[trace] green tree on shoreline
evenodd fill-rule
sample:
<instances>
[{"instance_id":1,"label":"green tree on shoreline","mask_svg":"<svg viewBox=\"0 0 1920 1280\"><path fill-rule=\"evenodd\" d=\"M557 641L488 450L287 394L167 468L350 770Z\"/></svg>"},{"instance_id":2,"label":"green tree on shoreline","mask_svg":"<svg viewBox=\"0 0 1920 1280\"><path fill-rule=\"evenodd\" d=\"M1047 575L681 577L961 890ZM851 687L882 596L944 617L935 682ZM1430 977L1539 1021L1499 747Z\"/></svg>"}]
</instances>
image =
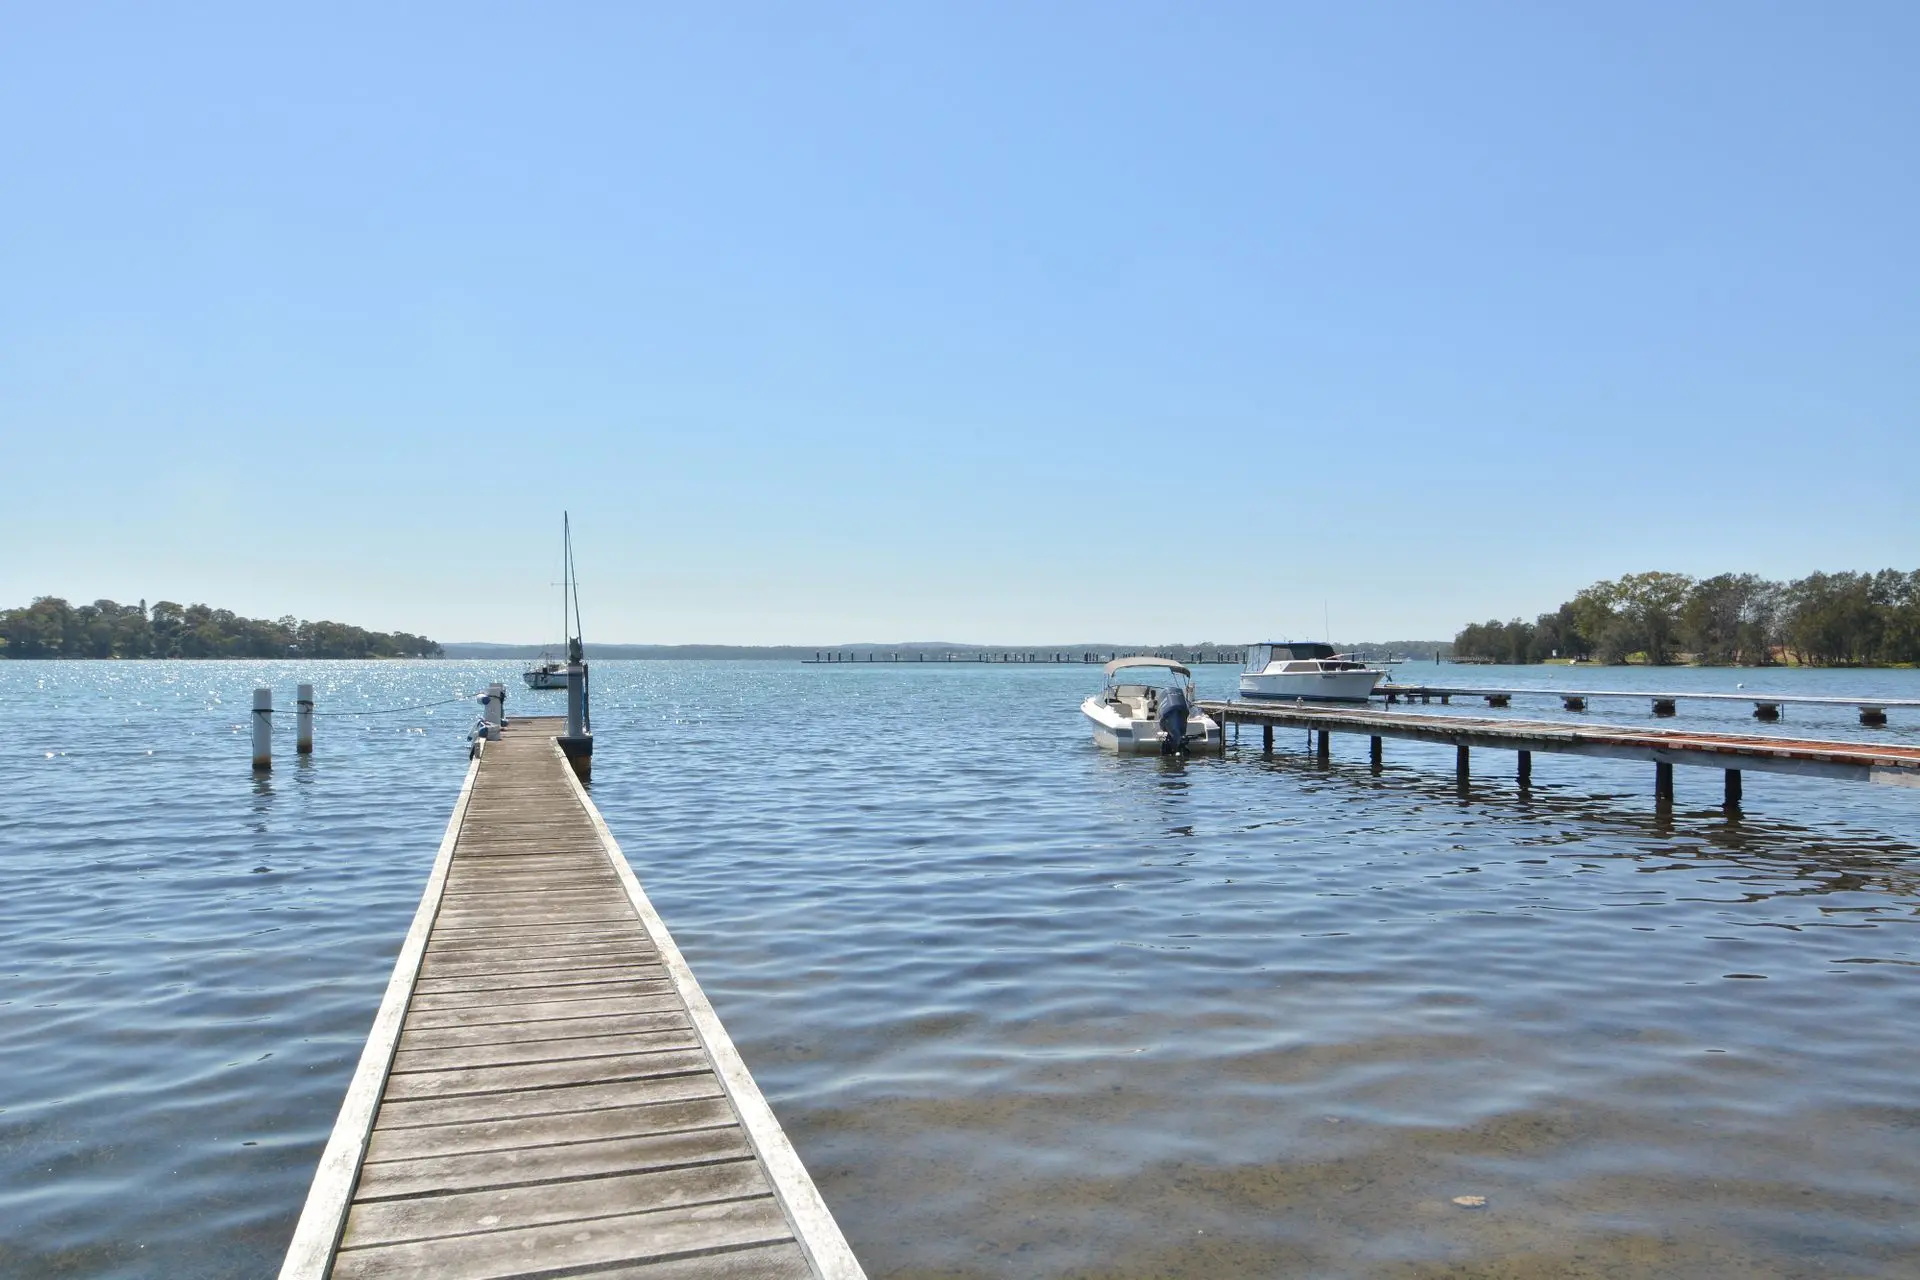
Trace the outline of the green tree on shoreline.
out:
<instances>
[{"instance_id":1,"label":"green tree on shoreline","mask_svg":"<svg viewBox=\"0 0 1920 1280\"><path fill-rule=\"evenodd\" d=\"M1906 664L1920 662L1920 572L1889 569L1874 573L1815 573L1790 583L1773 582L1752 574L1724 574L1698 581L1684 574L1655 571L1593 583L1551 613L1541 614L1531 624L1518 619L1471 624L1455 637L1456 656L1512 663L1540 662L1555 656L1623 663L1636 656L1660 666L1687 656L1702 664L1766 665L1781 661L1827 666Z\"/></svg>"},{"instance_id":2,"label":"green tree on shoreline","mask_svg":"<svg viewBox=\"0 0 1920 1280\"><path fill-rule=\"evenodd\" d=\"M181 605L170 601L124 605L104 599L75 607L59 597L38 597L27 606L0 611L0 658L28 659L37 658L260 658L298 656L320 658L438 657L442 646L425 637L403 632L381 633L330 621L308 622L288 616L277 620L250 619L202 604Z\"/></svg>"}]
</instances>

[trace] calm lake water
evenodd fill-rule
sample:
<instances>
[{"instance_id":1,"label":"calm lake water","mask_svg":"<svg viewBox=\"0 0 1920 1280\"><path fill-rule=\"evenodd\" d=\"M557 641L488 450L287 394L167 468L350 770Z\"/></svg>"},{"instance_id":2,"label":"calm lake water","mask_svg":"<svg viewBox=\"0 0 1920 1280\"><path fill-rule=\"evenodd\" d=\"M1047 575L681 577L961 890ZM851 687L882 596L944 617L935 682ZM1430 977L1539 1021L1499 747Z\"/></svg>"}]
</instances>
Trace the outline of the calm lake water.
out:
<instances>
[{"instance_id":1,"label":"calm lake water","mask_svg":"<svg viewBox=\"0 0 1920 1280\"><path fill-rule=\"evenodd\" d=\"M1077 708L1097 668L597 663L595 796L870 1272L876 1276L1912 1276L1920 1273L1920 791L1748 774L1744 818L1720 814L1718 772L1681 769L1672 814L1655 814L1649 767L1540 755L1530 796L1511 787L1511 753L1476 752L1473 793L1455 793L1450 749L1388 742L1385 773L1369 775L1363 738L1336 739L1329 769L1286 734L1269 762L1252 734L1223 760L1115 759L1092 748ZM9 663L0 675L0 1275L256 1276L277 1267L463 776L470 704L321 720L317 756L295 762L289 723L270 779L250 776L245 721L252 686L314 680L322 711L372 711L454 697L507 678L510 714L560 703L516 688L518 663ZM1464 683L1920 695L1920 673L1503 669L1408 665L1402 677ZM1777 733L1920 742L1920 712L1895 711L1887 730L1794 708ZM1683 707L1679 725L1755 729L1744 708ZM1585 718L1648 724L1645 703L1620 703ZM1230 690L1232 669L1204 668L1202 693ZM1541 701L1505 714L1570 718Z\"/></svg>"}]
</instances>

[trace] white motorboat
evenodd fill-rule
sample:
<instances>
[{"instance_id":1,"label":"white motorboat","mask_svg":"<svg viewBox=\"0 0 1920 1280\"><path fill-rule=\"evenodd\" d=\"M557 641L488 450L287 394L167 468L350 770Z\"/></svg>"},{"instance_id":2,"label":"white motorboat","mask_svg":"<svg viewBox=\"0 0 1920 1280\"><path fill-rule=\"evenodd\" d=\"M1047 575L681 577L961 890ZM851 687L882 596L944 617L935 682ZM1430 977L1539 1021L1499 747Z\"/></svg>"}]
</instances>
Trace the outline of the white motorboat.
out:
<instances>
[{"instance_id":1,"label":"white motorboat","mask_svg":"<svg viewBox=\"0 0 1920 1280\"><path fill-rule=\"evenodd\" d=\"M1315 642L1270 642L1249 646L1246 664L1240 678L1240 692L1244 697L1312 701L1365 701L1386 672L1335 652L1330 644Z\"/></svg>"},{"instance_id":2,"label":"white motorboat","mask_svg":"<svg viewBox=\"0 0 1920 1280\"><path fill-rule=\"evenodd\" d=\"M1168 755L1196 751L1219 751L1223 745L1222 727L1196 708L1190 669L1174 660L1151 656L1116 658L1103 668L1108 682L1101 692L1086 699L1081 710L1092 723L1095 744L1119 752L1145 752Z\"/></svg>"}]
</instances>

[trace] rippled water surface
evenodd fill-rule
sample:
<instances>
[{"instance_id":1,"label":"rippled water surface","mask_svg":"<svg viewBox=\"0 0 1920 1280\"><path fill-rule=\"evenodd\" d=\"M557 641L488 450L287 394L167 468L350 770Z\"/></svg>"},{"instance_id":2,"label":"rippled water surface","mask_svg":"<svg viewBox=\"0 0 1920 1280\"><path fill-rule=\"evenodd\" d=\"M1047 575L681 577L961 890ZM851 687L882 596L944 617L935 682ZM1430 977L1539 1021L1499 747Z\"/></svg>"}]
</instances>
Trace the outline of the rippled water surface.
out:
<instances>
[{"instance_id":1,"label":"rippled water surface","mask_svg":"<svg viewBox=\"0 0 1920 1280\"><path fill-rule=\"evenodd\" d=\"M1656 813L1646 767L1540 755L1527 795L1510 783L1511 754L1477 752L1473 790L1455 791L1450 749L1391 743L1379 777L1350 738L1323 769L1287 733L1270 761L1251 736L1221 760L1114 759L1091 747L1076 704L1100 679L1091 668L609 663L597 665L595 797L874 1276L1910 1276L1920 1273L1920 1018L1915 1017L1920 791L1748 774L1744 817L1721 815L1717 772L1681 769L1673 812ZM323 711L375 711L452 698L517 670L483 663L10 663L0 674L0 1275L255 1276L276 1268L463 775L469 706L322 719L317 756L251 777L244 721L251 687L314 679ZM1474 683L1920 695L1920 672L1506 671L1422 666L1402 676ZM1920 742L1920 711L1867 730L1848 712L1793 709L1776 733ZM1744 707L1683 707L1679 725L1753 729ZM1584 718L1648 724L1644 703L1617 703ZM1207 668L1201 691L1225 693L1231 670ZM1568 718L1545 701L1497 714ZM509 712L558 705L516 689Z\"/></svg>"}]
</instances>

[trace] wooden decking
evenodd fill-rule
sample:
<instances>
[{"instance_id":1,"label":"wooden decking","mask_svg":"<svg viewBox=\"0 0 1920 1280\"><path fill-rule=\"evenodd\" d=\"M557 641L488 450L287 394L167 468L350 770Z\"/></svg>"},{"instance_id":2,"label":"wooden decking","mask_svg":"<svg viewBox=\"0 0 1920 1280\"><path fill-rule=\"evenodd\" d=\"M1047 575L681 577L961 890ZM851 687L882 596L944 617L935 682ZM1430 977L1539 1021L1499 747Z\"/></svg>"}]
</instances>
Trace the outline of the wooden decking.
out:
<instances>
[{"instance_id":1,"label":"wooden decking","mask_svg":"<svg viewBox=\"0 0 1920 1280\"><path fill-rule=\"evenodd\" d=\"M552 741L559 721L519 719L475 761L291 1248L282 1278L599 1276L675 1280L685 1277L859 1277L862 1271L600 817Z\"/></svg>"}]
</instances>

